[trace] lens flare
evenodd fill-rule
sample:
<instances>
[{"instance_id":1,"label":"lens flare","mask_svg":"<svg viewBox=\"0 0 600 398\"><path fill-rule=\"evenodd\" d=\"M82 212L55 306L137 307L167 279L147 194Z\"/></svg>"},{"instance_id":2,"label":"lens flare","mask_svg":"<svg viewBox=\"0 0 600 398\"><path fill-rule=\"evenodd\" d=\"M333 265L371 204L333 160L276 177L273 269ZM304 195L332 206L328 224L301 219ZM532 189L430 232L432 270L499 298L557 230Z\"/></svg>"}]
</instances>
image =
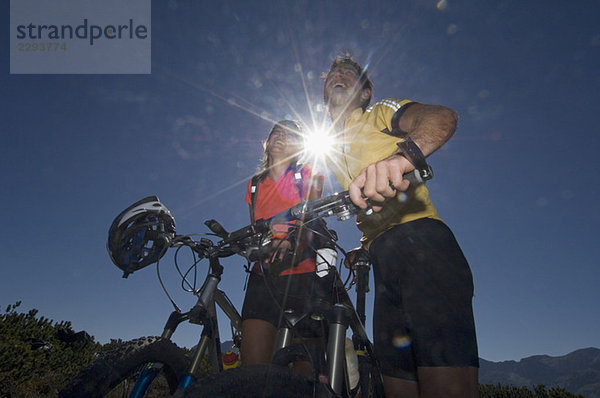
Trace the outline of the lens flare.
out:
<instances>
[{"instance_id":1,"label":"lens flare","mask_svg":"<svg viewBox=\"0 0 600 398\"><path fill-rule=\"evenodd\" d=\"M409 335L395 335L392 340L392 343L394 347L399 348L405 348L411 345L412 341Z\"/></svg>"},{"instance_id":2,"label":"lens flare","mask_svg":"<svg viewBox=\"0 0 600 398\"><path fill-rule=\"evenodd\" d=\"M318 127L316 128L312 128L307 130L304 136L304 151L307 158L312 160L313 159L318 161L322 160L331 155L332 152L335 146L335 140L329 128Z\"/></svg>"}]
</instances>

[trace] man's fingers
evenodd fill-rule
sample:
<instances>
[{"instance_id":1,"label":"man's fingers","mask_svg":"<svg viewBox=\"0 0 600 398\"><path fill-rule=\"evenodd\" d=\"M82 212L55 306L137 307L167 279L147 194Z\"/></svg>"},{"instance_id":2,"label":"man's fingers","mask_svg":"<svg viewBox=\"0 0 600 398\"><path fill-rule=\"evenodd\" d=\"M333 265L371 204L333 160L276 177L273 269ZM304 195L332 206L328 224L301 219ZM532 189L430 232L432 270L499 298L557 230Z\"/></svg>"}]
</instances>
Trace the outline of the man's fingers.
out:
<instances>
[{"instance_id":1,"label":"man's fingers","mask_svg":"<svg viewBox=\"0 0 600 398\"><path fill-rule=\"evenodd\" d=\"M376 213L382 210L383 206L381 205L371 205L371 209Z\"/></svg>"},{"instance_id":2,"label":"man's fingers","mask_svg":"<svg viewBox=\"0 0 600 398\"><path fill-rule=\"evenodd\" d=\"M362 209L367 209L367 203L363 197L363 193L362 190L364 186L365 176L364 169L359 175L349 186L349 191L350 197L353 203Z\"/></svg>"},{"instance_id":3,"label":"man's fingers","mask_svg":"<svg viewBox=\"0 0 600 398\"><path fill-rule=\"evenodd\" d=\"M405 191L409 188L410 184L411 183L407 180L405 179L404 178L398 186L397 189L400 191Z\"/></svg>"},{"instance_id":4,"label":"man's fingers","mask_svg":"<svg viewBox=\"0 0 600 398\"><path fill-rule=\"evenodd\" d=\"M350 199L361 209L365 209L370 206L376 212L380 211L385 200L396 196L399 191L406 191L411 183L407 180L404 180L402 176L407 166L407 161L404 157L395 156L370 165L363 169L359 175L349 186Z\"/></svg>"},{"instance_id":5,"label":"man's fingers","mask_svg":"<svg viewBox=\"0 0 600 398\"><path fill-rule=\"evenodd\" d=\"M400 191L402 192L407 190L410 185L410 183L408 180L404 179L396 186L392 181L389 181L389 187L393 190L395 191L395 196L399 190Z\"/></svg>"},{"instance_id":6,"label":"man's fingers","mask_svg":"<svg viewBox=\"0 0 600 398\"><path fill-rule=\"evenodd\" d=\"M383 184L382 181L385 181L380 177L381 171L377 164L372 164L365 169L366 177L365 183L363 191L364 195L371 201L379 202L383 202L386 198L383 194L386 190L393 192L387 185L387 181ZM386 181L388 177L384 177Z\"/></svg>"},{"instance_id":7,"label":"man's fingers","mask_svg":"<svg viewBox=\"0 0 600 398\"><path fill-rule=\"evenodd\" d=\"M404 170L403 163L404 157L395 156L389 158L384 161L386 163L387 181L385 181L390 187L396 191L403 191L407 187L406 184L403 184L403 177L402 177ZM398 192L394 192L394 197Z\"/></svg>"},{"instance_id":8,"label":"man's fingers","mask_svg":"<svg viewBox=\"0 0 600 398\"><path fill-rule=\"evenodd\" d=\"M388 198L392 197L396 195L396 190L393 184L390 184L390 174L389 165L387 161L383 161L376 164L375 169L376 167L376 191L384 198Z\"/></svg>"}]
</instances>

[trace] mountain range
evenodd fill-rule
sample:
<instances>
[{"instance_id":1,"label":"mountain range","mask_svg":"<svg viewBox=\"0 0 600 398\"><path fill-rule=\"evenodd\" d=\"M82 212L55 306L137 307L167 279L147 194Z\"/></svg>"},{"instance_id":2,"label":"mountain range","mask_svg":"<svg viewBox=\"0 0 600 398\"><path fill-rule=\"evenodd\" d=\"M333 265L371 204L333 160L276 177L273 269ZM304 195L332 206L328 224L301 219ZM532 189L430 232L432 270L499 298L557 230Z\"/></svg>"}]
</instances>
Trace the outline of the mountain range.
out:
<instances>
[{"instance_id":1,"label":"mountain range","mask_svg":"<svg viewBox=\"0 0 600 398\"><path fill-rule=\"evenodd\" d=\"M525 358L518 361L491 362L480 358L479 383L484 384L532 387L536 385L544 385L548 387L559 386L572 393L582 395L587 398L600 398L600 348L586 348L577 350L563 356L554 357L546 355L538 355Z\"/></svg>"}]
</instances>

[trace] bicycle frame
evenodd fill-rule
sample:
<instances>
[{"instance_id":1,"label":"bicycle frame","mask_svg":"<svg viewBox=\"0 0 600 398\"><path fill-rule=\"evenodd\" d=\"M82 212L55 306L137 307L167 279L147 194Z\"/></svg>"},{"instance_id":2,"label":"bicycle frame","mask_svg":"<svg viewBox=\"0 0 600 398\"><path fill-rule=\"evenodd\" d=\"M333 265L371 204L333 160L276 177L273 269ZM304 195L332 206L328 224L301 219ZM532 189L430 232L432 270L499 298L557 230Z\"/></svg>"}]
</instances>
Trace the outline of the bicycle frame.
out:
<instances>
[{"instance_id":1,"label":"bicycle frame","mask_svg":"<svg viewBox=\"0 0 600 398\"><path fill-rule=\"evenodd\" d=\"M170 340L179 325L183 322L188 321L193 324L203 325L201 336L194 352L190 366L185 374L180 377L178 389L186 389L194 379L204 355L208 352L209 363L212 373L217 373L223 370L221 358L220 340L216 307L220 308L230 320L233 330L237 331L233 337L235 343L239 344L242 323L241 316L225 293L217 287L220 281L223 270L217 257L213 257L210 262L211 271L207 276L201 288L194 292L198 298L197 302L191 310L185 313L173 311L170 315L164 327L161 337ZM143 396L146 390L159 372L150 364L142 372L129 397Z\"/></svg>"}]
</instances>

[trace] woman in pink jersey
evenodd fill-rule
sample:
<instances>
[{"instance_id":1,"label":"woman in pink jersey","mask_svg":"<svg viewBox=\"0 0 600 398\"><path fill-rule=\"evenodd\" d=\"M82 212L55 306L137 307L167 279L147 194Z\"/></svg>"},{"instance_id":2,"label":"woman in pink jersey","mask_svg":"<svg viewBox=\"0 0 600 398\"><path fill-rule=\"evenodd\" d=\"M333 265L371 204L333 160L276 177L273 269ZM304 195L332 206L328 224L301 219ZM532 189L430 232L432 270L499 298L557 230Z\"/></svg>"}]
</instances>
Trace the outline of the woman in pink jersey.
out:
<instances>
[{"instance_id":1,"label":"woman in pink jersey","mask_svg":"<svg viewBox=\"0 0 600 398\"><path fill-rule=\"evenodd\" d=\"M242 334L241 357L242 365L265 364L270 363L281 317L282 310L291 308L302 309L308 300L312 300L315 296L324 297L332 286L333 281L331 276L321 278L315 275L315 252L310 240L310 232L292 238L288 233L289 225L286 219L272 226L273 237L270 254L259 263L254 264L250 275L242 312ZM319 198L322 192L323 176L314 174L310 167L298 163L302 148L302 137L299 125L295 121L284 120L275 124L266 141L263 162L259 171L248 184L246 201L250 206L250 217L252 221L269 218L293 206L302 200ZM320 333L314 325L306 325L305 329L297 330L299 336L308 338L318 337Z\"/></svg>"}]
</instances>

